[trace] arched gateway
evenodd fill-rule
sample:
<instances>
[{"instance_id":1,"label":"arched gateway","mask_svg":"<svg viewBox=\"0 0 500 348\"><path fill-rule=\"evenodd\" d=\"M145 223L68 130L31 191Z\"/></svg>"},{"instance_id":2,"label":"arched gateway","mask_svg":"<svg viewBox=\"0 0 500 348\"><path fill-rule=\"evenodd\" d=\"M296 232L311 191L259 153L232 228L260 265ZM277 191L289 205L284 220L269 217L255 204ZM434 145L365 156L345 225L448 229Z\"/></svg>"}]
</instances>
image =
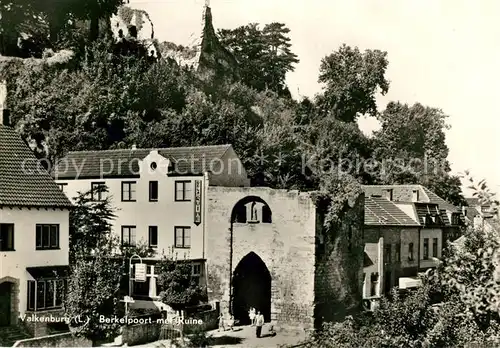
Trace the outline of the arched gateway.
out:
<instances>
[{"instance_id":1,"label":"arched gateway","mask_svg":"<svg viewBox=\"0 0 500 348\"><path fill-rule=\"evenodd\" d=\"M271 275L267 267L260 257L252 251L244 257L243 257L235 269L233 277L233 295L232 308L235 319L239 320L240 324L249 324L250 322L248 314L249 308L253 307L264 315L265 321L270 321L271 317Z\"/></svg>"}]
</instances>

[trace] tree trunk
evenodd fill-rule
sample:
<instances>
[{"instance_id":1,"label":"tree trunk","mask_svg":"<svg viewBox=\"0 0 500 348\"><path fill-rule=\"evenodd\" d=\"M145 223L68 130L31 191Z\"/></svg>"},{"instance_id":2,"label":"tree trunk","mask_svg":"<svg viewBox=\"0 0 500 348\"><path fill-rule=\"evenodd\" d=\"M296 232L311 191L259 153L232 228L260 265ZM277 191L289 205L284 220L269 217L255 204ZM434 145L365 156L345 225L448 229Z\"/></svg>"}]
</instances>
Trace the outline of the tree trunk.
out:
<instances>
[{"instance_id":1,"label":"tree trunk","mask_svg":"<svg viewBox=\"0 0 500 348\"><path fill-rule=\"evenodd\" d=\"M49 22L49 38L51 45L53 45L57 42L58 38L59 30L60 32L61 27L60 23L55 23L55 19L54 21Z\"/></svg>"},{"instance_id":2,"label":"tree trunk","mask_svg":"<svg viewBox=\"0 0 500 348\"><path fill-rule=\"evenodd\" d=\"M89 37L92 42L97 40L99 35L99 15L97 14L92 14L90 20L90 35Z\"/></svg>"},{"instance_id":3,"label":"tree trunk","mask_svg":"<svg viewBox=\"0 0 500 348\"><path fill-rule=\"evenodd\" d=\"M5 55L5 49L4 44L5 46L4 42L5 38L4 40L4 35L2 34L0 34L0 55Z\"/></svg>"}]
</instances>

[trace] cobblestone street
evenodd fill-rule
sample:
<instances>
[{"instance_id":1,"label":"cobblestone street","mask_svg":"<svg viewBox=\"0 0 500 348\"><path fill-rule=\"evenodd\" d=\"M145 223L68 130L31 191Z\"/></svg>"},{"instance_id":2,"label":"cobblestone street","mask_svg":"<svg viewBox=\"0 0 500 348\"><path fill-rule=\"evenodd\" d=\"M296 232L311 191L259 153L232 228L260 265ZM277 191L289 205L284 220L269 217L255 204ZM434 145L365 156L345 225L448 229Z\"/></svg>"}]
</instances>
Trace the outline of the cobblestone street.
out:
<instances>
[{"instance_id":1,"label":"cobblestone street","mask_svg":"<svg viewBox=\"0 0 500 348\"><path fill-rule=\"evenodd\" d=\"M288 346L300 343L305 340L305 331L278 331L274 337L269 334L269 326L268 324L263 327L261 338L257 338L255 332L255 327L245 326L235 328L234 331L227 331L223 332L213 331L209 333L214 338L215 342L212 347L216 348L231 347L265 348L278 347L284 345Z\"/></svg>"},{"instance_id":2,"label":"cobblestone street","mask_svg":"<svg viewBox=\"0 0 500 348\"><path fill-rule=\"evenodd\" d=\"M269 333L269 325L264 325L261 338L257 338L255 334L255 327L245 326L237 327L232 331L228 330L220 333L217 329L206 333L213 338L213 344L209 347L216 348L272 348L284 346L286 347L300 343L304 341L306 337L305 332L297 330L293 331L290 330L277 332L275 336L271 336ZM171 347L169 341L158 341L147 344L134 346L136 348L160 348Z\"/></svg>"}]
</instances>

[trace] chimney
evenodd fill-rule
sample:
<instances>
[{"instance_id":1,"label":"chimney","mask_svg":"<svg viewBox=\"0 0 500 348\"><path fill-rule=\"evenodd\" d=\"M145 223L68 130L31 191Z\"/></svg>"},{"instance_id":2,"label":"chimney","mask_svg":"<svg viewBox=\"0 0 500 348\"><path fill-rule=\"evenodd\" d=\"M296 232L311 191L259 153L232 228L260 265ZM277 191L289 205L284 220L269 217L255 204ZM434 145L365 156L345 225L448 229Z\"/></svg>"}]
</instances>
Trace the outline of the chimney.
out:
<instances>
[{"instance_id":1,"label":"chimney","mask_svg":"<svg viewBox=\"0 0 500 348\"><path fill-rule=\"evenodd\" d=\"M9 111L7 107L7 84L5 80L1 81L0 82L0 108L1 124L5 125L6 126L10 126L10 115Z\"/></svg>"},{"instance_id":2,"label":"chimney","mask_svg":"<svg viewBox=\"0 0 500 348\"><path fill-rule=\"evenodd\" d=\"M467 216L467 210L466 206L462 206L462 212L463 216Z\"/></svg>"},{"instance_id":3,"label":"chimney","mask_svg":"<svg viewBox=\"0 0 500 348\"><path fill-rule=\"evenodd\" d=\"M136 144L133 144L131 149L133 150L137 150L137 148Z\"/></svg>"}]
</instances>

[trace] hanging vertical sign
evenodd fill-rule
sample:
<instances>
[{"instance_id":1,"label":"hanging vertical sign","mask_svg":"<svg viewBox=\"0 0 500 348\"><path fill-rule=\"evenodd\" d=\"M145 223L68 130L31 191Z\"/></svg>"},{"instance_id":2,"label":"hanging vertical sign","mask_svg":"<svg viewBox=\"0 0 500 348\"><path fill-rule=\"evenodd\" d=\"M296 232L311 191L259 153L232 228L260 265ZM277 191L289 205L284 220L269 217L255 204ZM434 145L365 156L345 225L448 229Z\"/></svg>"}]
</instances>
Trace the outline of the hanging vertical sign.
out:
<instances>
[{"instance_id":1,"label":"hanging vertical sign","mask_svg":"<svg viewBox=\"0 0 500 348\"><path fill-rule=\"evenodd\" d=\"M134 277L136 282L145 282L146 280L146 275L147 265L142 263L137 263L139 264L135 264L135 277Z\"/></svg>"},{"instance_id":2,"label":"hanging vertical sign","mask_svg":"<svg viewBox=\"0 0 500 348\"><path fill-rule=\"evenodd\" d=\"M201 204L202 198L202 181L200 180L195 180L194 199L194 224L198 226L201 222L201 216L202 202Z\"/></svg>"}]
</instances>

